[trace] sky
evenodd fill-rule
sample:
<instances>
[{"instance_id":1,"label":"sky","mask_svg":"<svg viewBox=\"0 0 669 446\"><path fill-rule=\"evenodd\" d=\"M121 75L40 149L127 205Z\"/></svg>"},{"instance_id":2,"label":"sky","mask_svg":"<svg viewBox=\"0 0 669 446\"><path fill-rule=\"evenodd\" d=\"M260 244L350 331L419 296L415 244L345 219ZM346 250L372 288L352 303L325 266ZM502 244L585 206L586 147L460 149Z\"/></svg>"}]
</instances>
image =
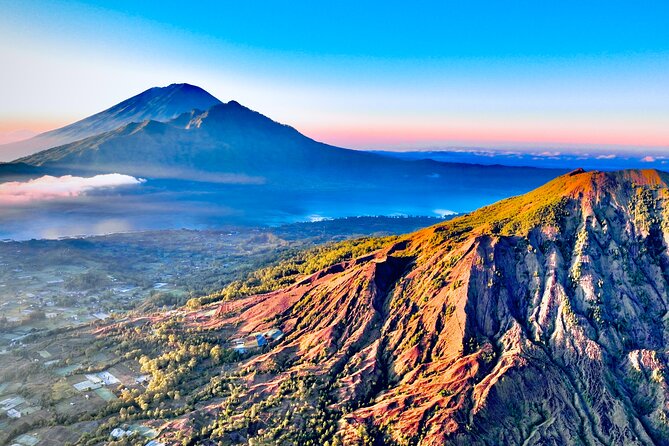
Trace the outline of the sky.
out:
<instances>
[{"instance_id":1,"label":"sky","mask_svg":"<svg viewBox=\"0 0 669 446\"><path fill-rule=\"evenodd\" d=\"M198 85L224 101L235 100L318 140L350 148L396 150L468 147L605 151L619 150L651 155L669 154L669 1L434 1L412 2L215 1L209 2L67 1L0 0L0 138L49 130L98 112L150 87L182 82Z\"/></svg>"}]
</instances>

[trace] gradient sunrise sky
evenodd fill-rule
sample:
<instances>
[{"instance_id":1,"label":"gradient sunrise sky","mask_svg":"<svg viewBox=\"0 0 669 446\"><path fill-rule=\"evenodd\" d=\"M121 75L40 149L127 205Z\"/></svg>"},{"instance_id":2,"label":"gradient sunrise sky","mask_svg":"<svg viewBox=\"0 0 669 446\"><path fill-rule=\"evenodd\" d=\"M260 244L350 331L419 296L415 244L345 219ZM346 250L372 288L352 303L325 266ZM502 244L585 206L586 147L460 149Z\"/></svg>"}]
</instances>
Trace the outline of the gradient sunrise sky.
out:
<instances>
[{"instance_id":1,"label":"gradient sunrise sky","mask_svg":"<svg viewBox=\"0 0 669 446\"><path fill-rule=\"evenodd\" d=\"M0 133L54 128L93 114L150 87L185 81L202 87L222 100L234 99L316 139L350 148L417 149L462 146L497 148L534 148L551 147L611 150L616 147L654 154L669 151L669 1L433 1L413 2L314 1L260 2L249 1L183 2L98 1L82 2L0 0Z\"/></svg>"}]
</instances>

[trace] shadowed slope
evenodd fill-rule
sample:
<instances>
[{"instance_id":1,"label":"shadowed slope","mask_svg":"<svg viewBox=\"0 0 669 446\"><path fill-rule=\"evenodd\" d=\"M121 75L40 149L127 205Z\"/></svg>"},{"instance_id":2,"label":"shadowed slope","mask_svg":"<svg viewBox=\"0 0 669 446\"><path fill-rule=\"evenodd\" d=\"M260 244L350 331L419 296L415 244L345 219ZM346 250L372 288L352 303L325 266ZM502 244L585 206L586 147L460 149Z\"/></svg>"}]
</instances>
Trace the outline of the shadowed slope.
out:
<instances>
[{"instance_id":1,"label":"shadowed slope","mask_svg":"<svg viewBox=\"0 0 669 446\"><path fill-rule=\"evenodd\" d=\"M0 145L0 160L8 161L29 155L38 151L65 144L105 132L111 131L133 122L141 122L146 120L167 121L194 109L205 110L221 102L201 88L187 84L173 84L166 87L155 87L145 91L110 108L67 126L40 134L27 140L8 144Z\"/></svg>"}]
</instances>

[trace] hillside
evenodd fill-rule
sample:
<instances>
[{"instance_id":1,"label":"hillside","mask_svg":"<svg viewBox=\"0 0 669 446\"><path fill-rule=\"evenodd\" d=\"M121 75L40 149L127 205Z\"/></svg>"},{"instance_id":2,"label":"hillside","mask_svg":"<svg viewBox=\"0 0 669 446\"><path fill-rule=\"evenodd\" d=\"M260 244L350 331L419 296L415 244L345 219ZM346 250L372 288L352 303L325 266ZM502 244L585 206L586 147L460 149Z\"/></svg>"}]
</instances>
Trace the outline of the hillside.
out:
<instances>
[{"instance_id":1,"label":"hillside","mask_svg":"<svg viewBox=\"0 0 669 446\"><path fill-rule=\"evenodd\" d=\"M281 438L286 432L277 421L294 409L335 418L333 428L319 438L333 442L333 433L345 444L543 444L669 444L669 388L667 384L667 319L669 264L665 246L669 238L668 175L655 171L588 172L574 171L524 196L508 199L452 221L408 235L371 254L324 269L287 288L249 299L231 312L225 303L214 324L248 333L278 326L287 334L272 350L247 360L240 369L248 372L242 407L255 407L255 426L219 423L206 435L230 439L230 431L260 439ZM280 390L295 380L307 380L313 387L307 394L326 405L311 409L302 406L305 396ZM279 402L263 409L260 398Z\"/></svg>"},{"instance_id":2,"label":"hillside","mask_svg":"<svg viewBox=\"0 0 669 446\"><path fill-rule=\"evenodd\" d=\"M221 102L201 88L187 84L173 84L166 87L154 87L96 114L61 128L42 133L29 139L0 146L0 161L9 161L47 149L76 141L105 132L111 131L128 124L147 120L166 121L173 119L184 113L195 109L206 110Z\"/></svg>"},{"instance_id":3,"label":"hillside","mask_svg":"<svg viewBox=\"0 0 669 446\"><path fill-rule=\"evenodd\" d=\"M27 336L0 371L11 382L35 372L40 376L39 396L50 389L52 397L38 399L23 391L28 409L57 415L13 425L9 439L28 432L34 438L67 438L81 445L138 444L143 436L168 444L345 445L669 445L669 387L667 383L667 318L669 267L666 244L669 239L669 175L654 170L605 173L576 170L526 194L510 198L471 213L407 235L339 242L313 248L246 275L213 295L190 299L184 307L146 313L123 314L82 328ZM121 381L90 398L70 387L105 369ZM128 436L115 440L110 436L119 429ZM52 354L48 368L40 358Z\"/></svg>"}]
</instances>

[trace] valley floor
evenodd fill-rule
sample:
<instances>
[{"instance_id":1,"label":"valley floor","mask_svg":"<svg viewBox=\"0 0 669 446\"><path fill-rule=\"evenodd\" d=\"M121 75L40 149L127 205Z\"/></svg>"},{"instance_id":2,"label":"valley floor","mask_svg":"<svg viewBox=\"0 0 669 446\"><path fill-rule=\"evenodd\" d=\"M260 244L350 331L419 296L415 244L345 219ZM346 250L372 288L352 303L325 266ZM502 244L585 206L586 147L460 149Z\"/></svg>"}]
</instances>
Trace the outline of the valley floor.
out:
<instances>
[{"instance_id":1,"label":"valley floor","mask_svg":"<svg viewBox=\"0 0 669 446\"><path fill-rule=\"evenodd\" d=\"M147 423L148 414L128 413L123 417L113 416L126 402L140 398L156 385L144 358L156 356L176 339L163 340L164 334L173 330L154 317L142 318L160 309L162 315L179 318L170 308L177 308L189 300L218 290L264 265L292 255L299 249L358 236L403 233L441 221L433 218L371 218L355 218L290 225L272 229L232 227L217 231L156 231L74 239L0 243L0 410L0 443L52 445L82 442L81 435L87 433L93 438L109 439L115 428L119 439L142 437L148 441L160 431L160 423ZM204 399L193 395L205 391L216 381L227 380L224 370L240 358L230 352L230 334L214 329L202 333L207 343L206 358L197 358L192 383L180 371L183 398L176 398L172 389L167 400L145 401L141 404L177 419L187 408ZM211 311L199 313L197 318L209 319ZM118 333L101 328L118 327ZM101 382L100 373L111 378Z\"/></svg>"}]
</instances>

